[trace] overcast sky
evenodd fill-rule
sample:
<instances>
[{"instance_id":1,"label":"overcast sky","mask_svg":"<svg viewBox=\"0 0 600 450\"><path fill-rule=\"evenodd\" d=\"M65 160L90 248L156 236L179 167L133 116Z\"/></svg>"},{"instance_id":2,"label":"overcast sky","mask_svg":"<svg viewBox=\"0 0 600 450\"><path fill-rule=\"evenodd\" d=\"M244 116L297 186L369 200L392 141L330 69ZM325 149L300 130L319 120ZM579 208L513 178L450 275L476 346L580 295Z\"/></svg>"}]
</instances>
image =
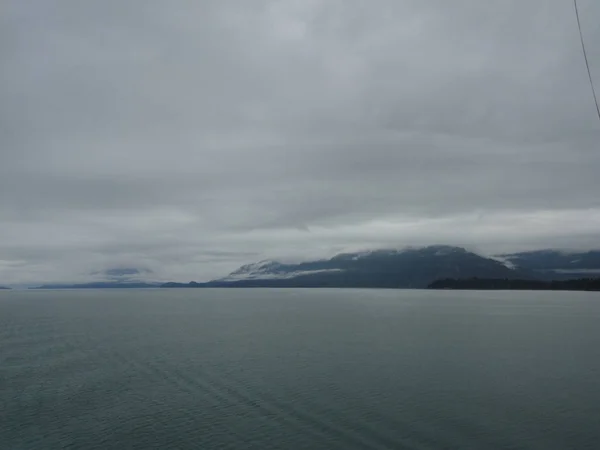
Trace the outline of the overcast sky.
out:
<instances>
[{"instance_id":1,"label":"overcast sky","mask_svg":"<svg viewBox=\"0 0 600 450\"><path fill-rule=\"evenodd\" d=\"M204 280L223 275L242 264L265 258L304 258L329 255L344 250L444 243L462 245L485 253L547 247L600 248L600 128L586 74L572 2L565 0L195 0L103 0L3 0L0 21L0 284L87 280L100 270L122 267L141 267L148 278L164 280ZM579 0L592 73L600 91L600 1Z\"/></svg>"}]
</instances>

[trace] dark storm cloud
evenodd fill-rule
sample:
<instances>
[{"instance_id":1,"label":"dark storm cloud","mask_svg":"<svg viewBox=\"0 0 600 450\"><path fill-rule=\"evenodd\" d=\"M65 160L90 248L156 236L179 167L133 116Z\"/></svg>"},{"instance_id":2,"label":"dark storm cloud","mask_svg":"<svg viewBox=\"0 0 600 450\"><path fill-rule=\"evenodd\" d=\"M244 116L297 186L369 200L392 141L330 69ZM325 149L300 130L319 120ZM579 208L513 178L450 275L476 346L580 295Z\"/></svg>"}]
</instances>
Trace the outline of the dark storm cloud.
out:
<instances>
[{"instance_id":1,"label":"dark storm cloud","mask_svg":"<svg viewBox=\"0 0 600 450\"><path fill-rule=\"evenodd\" d=\"M597 246L600 204L598 197L600 160L597 144L600 134L581 53L572 3L560 1L331 1L180 1L84 2L7 1L0 18L0 53L4 67L0 75L0 279L2 283L84 279L88 274L116 267L144 267L162 279L201 279L222 274L241 263L264 257L308 257L358 247L437 243L475 245L483 251L543 246L578 247ZM593 74L600 86L599 5L591 1L579 1Z\"/></svg>"}]
</instances>

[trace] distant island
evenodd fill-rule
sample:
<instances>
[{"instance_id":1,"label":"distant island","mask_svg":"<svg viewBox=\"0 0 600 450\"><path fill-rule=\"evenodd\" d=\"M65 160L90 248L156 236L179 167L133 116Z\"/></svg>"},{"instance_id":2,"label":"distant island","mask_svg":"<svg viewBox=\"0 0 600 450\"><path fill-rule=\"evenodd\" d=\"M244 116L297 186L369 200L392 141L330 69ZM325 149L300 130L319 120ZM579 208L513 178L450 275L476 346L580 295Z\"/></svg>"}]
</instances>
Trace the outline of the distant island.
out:
<instances>
[{"instance_id":1,"label":"distant island","mask_svg":"<svg viewBox=\"0 0 600 450\"><path fill-rule=\"evenodd\" d=\"M31 287L28 289L122 289L131 288L135 289L146 288L155 288L160 286L158 284L154 284L139 282L132 282L128 283L120 282L91 282L93 283L73 284L49 284L35 287Z\"/></svg>"},{"instance_id":2,"label":"distant island","mask_svg":"<svg viewBox=\"0 0 600 450\"><path fill-rule=\"evenodd\" d=\"M11 290L11 288L2 286L0 286L0 290Z\"/></svg>"},{"instance_id":3,"label":"distant island","mask_svg":"<svg viewBox=\"0 0 600 450\"><path fill-rule=\"evenodd\" d=\"M512 279L482 279L478 278L458 279L447 278L435 281L428 286L429 289L479 290L543 290L566 291L600 291L600 278L585 278L565 280L554 280L550 281L536 280Z\"/></svg>"},{"instance_id":4,"label":"distant island","mask_svg":"<svg viewBox=\"0 0 600 450\"><path fill-rule=\"evenodd\" d=\"M212 282L204 283L200 283L192 281L193 282L186 283L172 282L168 282L160 285L159 287L162 288L188 288L209 287L215 287L217 286L212 286Z\"/></svg>"}]
</instances>

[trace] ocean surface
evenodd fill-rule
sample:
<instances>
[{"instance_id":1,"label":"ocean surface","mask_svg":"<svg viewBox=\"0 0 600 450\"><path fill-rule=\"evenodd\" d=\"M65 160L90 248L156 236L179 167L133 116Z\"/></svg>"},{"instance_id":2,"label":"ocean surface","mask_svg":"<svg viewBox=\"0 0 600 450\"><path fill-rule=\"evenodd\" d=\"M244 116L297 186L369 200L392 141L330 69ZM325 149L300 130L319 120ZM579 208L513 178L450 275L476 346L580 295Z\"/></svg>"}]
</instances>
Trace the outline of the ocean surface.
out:
<instances>
[{"instance_id":1,"label":"ocean surface","mask_svg":"<svg viewBox=\"0 0 600 450\"><path fill-rule=\"evenodd\" d=\"M154 290L0 291L0 449L261 449L531 449L600 449L600 293L371 290L260 290L158 289Z\"/></svg>"}]
</instances>

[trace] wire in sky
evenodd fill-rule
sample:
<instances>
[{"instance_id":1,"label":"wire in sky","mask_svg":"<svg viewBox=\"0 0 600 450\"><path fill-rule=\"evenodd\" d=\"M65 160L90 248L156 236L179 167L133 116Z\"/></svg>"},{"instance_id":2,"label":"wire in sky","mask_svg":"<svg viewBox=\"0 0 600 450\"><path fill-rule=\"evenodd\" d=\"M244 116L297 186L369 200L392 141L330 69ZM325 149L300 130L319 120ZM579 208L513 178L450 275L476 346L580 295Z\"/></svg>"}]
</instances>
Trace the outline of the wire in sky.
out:
<instances>
[{"instance_id":1,"label":"wire in sky","mask_svg":"<svg viewBox=\"0 0 600 450\"><path fill-rule=\"evenodd\" d=\"M577 0L574 0L575 11L576 15L580 38L584 57L589 79L597 112L598 117L600 121L600 109L596 93L594 86L589 64L586 50L583 36L582 31L579 13L577 4Z\"/></svg>"}]
</instances>

